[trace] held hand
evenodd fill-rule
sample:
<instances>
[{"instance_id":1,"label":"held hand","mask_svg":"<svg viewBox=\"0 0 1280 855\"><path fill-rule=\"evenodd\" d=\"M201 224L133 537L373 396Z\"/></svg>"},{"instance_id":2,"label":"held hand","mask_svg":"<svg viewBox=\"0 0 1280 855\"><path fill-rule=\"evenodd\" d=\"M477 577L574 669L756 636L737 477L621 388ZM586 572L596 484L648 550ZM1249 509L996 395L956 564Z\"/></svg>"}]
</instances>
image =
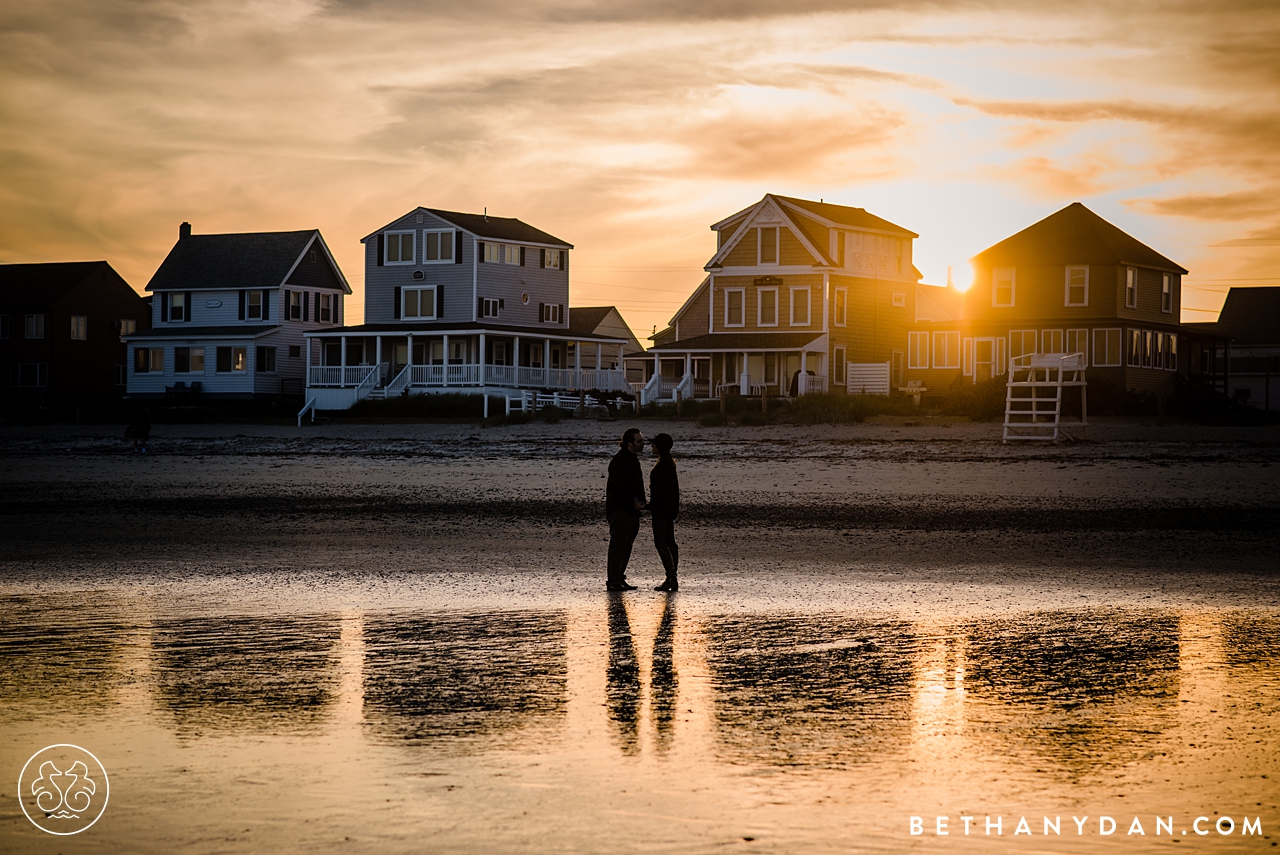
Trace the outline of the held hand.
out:
<instances>
[{"instance_id":1,"label":"held hand","mask_svg":"<svg viewBox=\"0 0 1280 855\"><path fill-rule=\"evenodd\" d=\"M633 509L639 511L643 510L647 507L646 504L636 499L633 503Z\"/></svg>"}]
</instances>

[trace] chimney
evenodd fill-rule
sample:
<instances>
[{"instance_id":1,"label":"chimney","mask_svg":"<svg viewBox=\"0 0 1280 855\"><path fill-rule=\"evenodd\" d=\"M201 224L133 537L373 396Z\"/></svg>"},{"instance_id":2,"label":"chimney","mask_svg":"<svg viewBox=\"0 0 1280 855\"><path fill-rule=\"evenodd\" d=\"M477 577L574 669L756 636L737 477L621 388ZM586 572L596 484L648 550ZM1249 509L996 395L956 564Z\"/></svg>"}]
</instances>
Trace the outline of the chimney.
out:
<instances>
[{"instance_id":1,"label":"chimney","mask_svg":"<svg viewBox=\"0 0 1280 855\"><path fill-rule=\"evenodd\" d=\"M191 236L191 226L189 222L183 222L180 224L179 237L181 239L187 238Z\"/></svg>"}]
</instances>

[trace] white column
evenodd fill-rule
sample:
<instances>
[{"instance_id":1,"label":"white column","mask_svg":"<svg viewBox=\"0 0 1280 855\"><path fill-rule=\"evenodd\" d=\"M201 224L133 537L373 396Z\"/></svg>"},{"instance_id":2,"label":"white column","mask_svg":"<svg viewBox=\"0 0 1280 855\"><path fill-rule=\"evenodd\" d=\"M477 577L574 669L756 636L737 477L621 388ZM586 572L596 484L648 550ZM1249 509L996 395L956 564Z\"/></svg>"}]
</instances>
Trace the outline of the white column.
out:
<instances>
[{"instance_id":1,"label":"white column","mask_svg":"<svg viewBox=\"0 0 1280 855\"><path fill-rule=\"evenodd\" d=\"M513 351L512 366L514 369L514 385L518 388L520 384L520 340L519 336L515 336L513 342Z\"/></svg>"},{"instance_id":2,"label":"white column","mask_svg":"<svg viewBox=\"0 0 1280 855\"><path fill-rule=\"evenodd\" d=\"M748 356L745 352L741 354L742 358L742 370L739 379L740 395L745 396L750 395L750 376L748 372Z\"/></svg>"},{"instance_id":3,"label":"white column","mask_svg":"<svg viewBox=\"0 0 1280 855\"><path fill-rule=\"evenodd\" d=\"M380 366L382 361L382 336L378 334L375 338L375 366Z\"/></svg>"},{"instance_id":4,"label":"white column","mask_svg":"<svg viewBox=\"0 0 1280 855\"><path fill-rule=\"evenodd\" d=\"M449 350L449 338L448 334L443 334L443 360L444 362L442 374L442 385L447 386L448 382Z\"/></svg>"},{"instance_id":5,"label":"white column","mask_svg":"<svg viewBox=\"0 0 1280 855\"><path fill-rule=\"evenodd\" d=\"M482 332L479 336L479 351L478 356L480 383L482 388L486 382L485 369L485 355L486 335Z\"/></svg>"},{"instance_id":6,"label":"white column","mask_svg":"<svg viewBox=\"0 0 1280 855\"><path fill-rule=\"evenodd\" d=\"M807 393L807 361L808 351L802 350L800 354L801 358L800 363L800 371L798 380L797 391L797 395L803 395Z\"/></svg>"},{"instance_id":7,"label":"white column","mask_svg":"<svg viewBox=\"0 0 1280 855\"><path fill-rule=\"evenodd\" d=\"M347 355L347 336L340 336L340 386L345 386L346 375L345 371Z\"/></svg>"},{"instance_id":8,"label":"white column","mask_svg":"<svg viewBox=\"0 0 1280 855\"><path fill-rule=\"evenodd\" d=\"M581 378L581 353L582 341L574 341L575 347L574 352L575 356L574 373L574 388L581 389L582 385Z\"/></svg>"},{"instance_id":9,"label":"white column","mask_svg":"<svg viewBox=\"0 0 1280 855\"><path fill-rule=\"evenodd\" d=\"M548 337L544 342L543 376L544 380L543 385L550 388L550 363L551 341Z\"/></svg>"}]
</instances>

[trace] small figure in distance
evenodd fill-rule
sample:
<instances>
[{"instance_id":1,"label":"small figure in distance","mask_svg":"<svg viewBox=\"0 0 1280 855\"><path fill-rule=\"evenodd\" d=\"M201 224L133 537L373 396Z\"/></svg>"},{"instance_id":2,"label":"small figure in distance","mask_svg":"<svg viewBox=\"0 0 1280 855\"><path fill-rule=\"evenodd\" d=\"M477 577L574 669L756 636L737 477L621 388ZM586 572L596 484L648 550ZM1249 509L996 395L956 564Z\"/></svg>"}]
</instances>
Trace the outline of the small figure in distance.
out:
<instances>
[{"instance_id":1,"label":"small figure in distance","mask_svg":"<svg viewBox=\"0 0 1280 855\"><path fill-rule=\"evenodd\" d=\"M606 491L606 517L609 523L610 533L607 562L607 591L635 590L636 586L626 583L625 573L634 542L639 530L641 512L646 506L644 479L638 456L645 446L645 438L638 428L629 428L623 433L620 450L609 463Z\"/></svg>"},{"instance_id":2,"label":"small figure in distance","mask_svg":"<svg viewBox=\"0 0 1280 855\"><path fill-rule=\"evenodd\" d=\"M666 575L663 583L657 586L655 590L673 592L678 590L678 565L679 551L674 536L674 522L679 512L679 488L676 464L671 454L674 439L665 432L654 437L653 445L658 458L650 474L650 507L655 546L662 561Z\"/></svg>"},{"instance_id":3,"label":"small figure in distance","mask_svg":"<svg viewBox=\"0 0 1280 855\"><path fill-rule=\"evenodd\" d=\"M125 437L133 439L133 453L139 453L146 454L146 448L151 427L151 419L149 411L139 403L135 409L132 421L126 429Z\"/></svg>"}]
</instances>

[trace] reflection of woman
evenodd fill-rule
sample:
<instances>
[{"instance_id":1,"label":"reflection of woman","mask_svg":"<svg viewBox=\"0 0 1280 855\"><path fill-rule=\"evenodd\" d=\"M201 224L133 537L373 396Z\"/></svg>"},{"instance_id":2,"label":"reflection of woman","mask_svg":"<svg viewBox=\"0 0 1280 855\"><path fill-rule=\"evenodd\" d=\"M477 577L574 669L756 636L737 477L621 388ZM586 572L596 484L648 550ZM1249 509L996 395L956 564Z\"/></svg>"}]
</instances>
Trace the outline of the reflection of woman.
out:
<instances>
[{"instance_id":1,"label":"reflection of woman","mask_svg":"<svg viewBox=\"0 0 1280 855\"><path fill-rule=\"evenodd\" d=\"M676 465L671 453L673 438L662 432L653 439L653 446L659 457L650 474L650 505L655 545L664 566L666 577L663 583L654 589L661 591L678 591L678 548L674 536L674 522L679 512L679 489Z\"/></svg>"}]
</instances>

